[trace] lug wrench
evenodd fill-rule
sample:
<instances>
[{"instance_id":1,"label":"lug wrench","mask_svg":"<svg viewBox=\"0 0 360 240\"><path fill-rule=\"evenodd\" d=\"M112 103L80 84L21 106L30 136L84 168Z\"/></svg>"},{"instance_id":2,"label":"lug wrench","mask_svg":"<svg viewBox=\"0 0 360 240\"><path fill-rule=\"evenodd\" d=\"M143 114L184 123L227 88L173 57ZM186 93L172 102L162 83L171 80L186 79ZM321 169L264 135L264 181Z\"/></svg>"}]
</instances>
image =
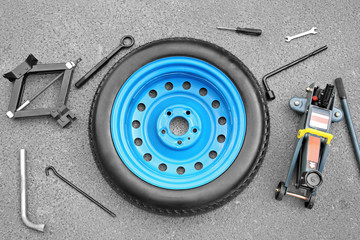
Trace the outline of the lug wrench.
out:
<instances>
[{"instance_id":1,"label":"lug wrench","mask_svg":"<svg viewBox=\"0 0 360 240\"><path fill-rule=\"evenodd\" d=\"M306 55L287 64L265 75L262 79L262 81L266 91L265 95L269 101L275 99L275 95L273 91L270 88L267 81L269 80L267 79L291 67L313 56L327 49L328 48L326 45Z\"/></svg>"},{"instance_id":2,"label":"lug wrench","mask_svg":"<svg viewBox=\"0 0 360 240\"><path fill-rule=\"evenodd\" d=\"M347 98L345 90L342 79L338 77L335 81L336 86L338 91L339 99L340 97L342 107L348 127L350 135L354 149L355 154L358 164L360 170L360 149L359 144L354 127L351 116L349 107L347 102Z\"/></svg>"},{"instance_id":3,"label":"lug wrench","mask_svg":"<svg viewBox=\"0 0 360 240\"><path fill-rule=\"evenodd\" d=\"M21 149L20 152L20 162L21 182L21 216L22 220L26 226L32 229L42 232L44 231L45 224L36 224L30 221L27 217L27 207L26 188L26 154L25 149Z\"/></svg>"},{"instance_id":4,"label":"lug wrench","mask_svg":"<svg viewBox=\"0 0 360 240\"><path fill-rule=\"evenodd\" d=\"M123 37L122 37L120 41L120 45L113 50L109 55L104 58L98 63L88 72L79 80L75 83L75 85L78 89L79 88L87 82L92 76L93 75L103 67L114 55L122 49L124 48L128 48L134 45L135 41L133 37L131 35L127 35ZM127 39L131 40L127 43Z\"/></svg>"}]
</instances>

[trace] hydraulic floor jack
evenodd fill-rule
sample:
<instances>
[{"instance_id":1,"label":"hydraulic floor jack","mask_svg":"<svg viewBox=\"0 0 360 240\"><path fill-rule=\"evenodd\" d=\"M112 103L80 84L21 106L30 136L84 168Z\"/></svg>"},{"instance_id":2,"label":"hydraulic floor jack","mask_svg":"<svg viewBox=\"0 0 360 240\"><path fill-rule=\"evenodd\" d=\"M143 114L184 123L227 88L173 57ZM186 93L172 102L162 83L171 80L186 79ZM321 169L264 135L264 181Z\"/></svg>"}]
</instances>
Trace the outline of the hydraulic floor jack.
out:
<instances>
[{"instance_id":1,"label":"hydraulic floor jack","mask_svg":"<svg viewBox=\"0 0 360 240\"><path fill-rule=\"evenodd\" d=\"M280 182L277 187L275 193L275 198L280 201L285 195L289 195L301 199L305 201L305 207L311 209L314 205L317 188L322 184L323 178L322 173L328 152L328 148L333 137L329 132L331 123L340 121L343 117L343 111L334 107L335 95L334 85L328 84L324 90L313 84L306 88L307 98L300 98L296 97L291 99L290 104L291 109L303 115L301 123L302 128L298 131L296 148L292 160L286 182ZM305 194L302 195L288 191L292 175L295 169L297 169L297 173L295 186L298 190L300 188L305 190Z\"/></svg>"}]
</instances>

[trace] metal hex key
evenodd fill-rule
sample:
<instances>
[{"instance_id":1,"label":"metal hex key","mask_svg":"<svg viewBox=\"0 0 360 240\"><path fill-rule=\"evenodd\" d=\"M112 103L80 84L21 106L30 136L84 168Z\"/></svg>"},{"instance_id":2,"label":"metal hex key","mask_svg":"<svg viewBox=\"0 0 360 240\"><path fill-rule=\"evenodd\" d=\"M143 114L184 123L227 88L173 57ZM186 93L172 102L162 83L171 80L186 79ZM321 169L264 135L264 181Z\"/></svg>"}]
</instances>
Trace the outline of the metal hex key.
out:
<instances>
[{"instance_id":1,"label":"metal hex key","mask_svg":"<svg viewBox=\"0 0 360 240\"><path fill-rule=\"evenodd\" d=\"M22 220L26 226L30 228L38 231L43 232L45 227L45 224L36 224L30 221L27 216L27 207L26 188L26 154L25 149L21 149L20 152L20 162L21 182L21 216Z\"/></svg>"},{"instance_id":2,"label":"metal hex key","mask_svg":"<svg viewBox=\"0 0 360 240\"><path fill-rule=\"evenodd\" d=\"M46 176L49 176L49 170L52 170L54 174L64 182L73 188L87 198L98 206L113 217L116 217L116 214L111 211L93 198L79 188L71 182L69 181L57 172L53 166L48 166L47 168L46 166L45 172Z\"/></svg>"}]
</instances>

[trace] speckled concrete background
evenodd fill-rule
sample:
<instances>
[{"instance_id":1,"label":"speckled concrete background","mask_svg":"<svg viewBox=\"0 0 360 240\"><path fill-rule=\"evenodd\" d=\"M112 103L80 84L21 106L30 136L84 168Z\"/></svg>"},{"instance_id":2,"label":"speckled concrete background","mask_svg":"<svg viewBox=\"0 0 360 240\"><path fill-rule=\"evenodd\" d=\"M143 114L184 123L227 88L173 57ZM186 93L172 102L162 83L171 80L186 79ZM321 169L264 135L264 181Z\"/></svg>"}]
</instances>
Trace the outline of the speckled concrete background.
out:
<instances>
[{"instance_id":1,"label":"speckled concrete background","mask_svg":"<svg viewBox=\"0 0 360 240\"><path fill-rule=\"evenodd\" d=\"M61 129L51 118L10 120L6 115L12 84L3 78L0 82L1 163L0 172L0 225L1 239L279 239L359 239L360 229L360 179L345 122L334 124L331 131L335 135L324 172L325 180L319 191L317 202L313 210L304 209L302 201L288 197L279 203L273 198L274 188L279 180L285 179L293 150L299 117L288 108L288 100L294 96L304 96L304 88L313 81L323 86L341 76L345 83L356 129L360 135L360 109L359 105L360 75L360 4L359 0L337 1L208 1L83 1L54 1L2 0L0 10L0 72L5 73L24 60L32 52L42 63L63 62L81 57L83 61L75 71L73 83L117 45L122 35L131 34L136 38L136 46L161 38L180 36L193 37L210 41L225 48L241 59L251 70L258 79L270 71L326 44L330 46L328 50L272 78L271 85L278 96L276 101L270 102L271 126L270 146L262 167L249 187L235 199L218 210L194 217L174 218L155 215L136 208L117 195L104 181L93 160L88 142L87 127L90 106L95 90L106 72L125 52L121 53L88 84L79 90L71 88L68 105L79 117L68 129ZM20 217L19 148L26 148L28 152L28 182L29 216L35 223L47 223L45 233L39 233L24 227ZM43 170L48 165L53 165L61 173L119 215L114 219L53 176L46 177ZM252 37L216 30L215 26L234 26L255 27L263 29L262 37ZM283 37L308 30L314 26L318 28L319 34L286 43ZM57 85L34 102L35 106L52 102ZM26 91L36 91L36 87ZM42 82L34 77L33 81Z\"/></svg>"}]
</instances>

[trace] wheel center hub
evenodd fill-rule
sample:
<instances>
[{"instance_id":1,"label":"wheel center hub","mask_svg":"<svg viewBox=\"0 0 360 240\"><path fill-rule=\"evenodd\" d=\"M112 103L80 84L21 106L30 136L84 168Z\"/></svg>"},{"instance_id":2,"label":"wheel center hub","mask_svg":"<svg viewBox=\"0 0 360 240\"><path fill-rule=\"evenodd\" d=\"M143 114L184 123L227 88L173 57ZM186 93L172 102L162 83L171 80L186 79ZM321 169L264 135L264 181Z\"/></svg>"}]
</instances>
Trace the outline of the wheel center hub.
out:
<instances>
[{"instance_id":1,"label":"wheel center hub","mask_svg":"<svg viewBox=\"0 0 360 240\"><path fill-rule=\"evenodd\" d=\"M201 126L201 122L199 117L193 109L185 105L173 105L163 110L160 114L158 118L157 125L157 132L160 139L168 146L176 149L187 148L194 144L198 138L200 132ZM186 122L187 124L187 130L186 127ZM183 124L180 122L183 121Z\"/></svg>"}]
</instances>

